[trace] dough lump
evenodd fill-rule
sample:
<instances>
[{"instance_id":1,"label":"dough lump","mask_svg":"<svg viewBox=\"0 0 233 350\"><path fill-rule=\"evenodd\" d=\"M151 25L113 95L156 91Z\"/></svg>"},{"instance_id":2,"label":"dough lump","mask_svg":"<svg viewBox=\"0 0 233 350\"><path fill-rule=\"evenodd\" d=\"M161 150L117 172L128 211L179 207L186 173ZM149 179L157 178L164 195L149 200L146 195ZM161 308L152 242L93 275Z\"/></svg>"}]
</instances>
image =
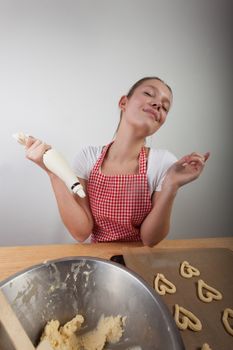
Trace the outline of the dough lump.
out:
<instances>
[{"instance_id":1,"label":"dough lump","mask_svg":"<svg viewBox=\"0 0 233 350\"><path fill-rule=\"evenodd\" d=\"M41 340L46 339L49 341L54 350L102 350L107 343L117 343L122 336L126 318L119 315L115 317L111 316L107 317L101 316L96 328L84 334L80 335L78 333L84 321L83 315L78 315L61 327L58 320L53 320L47 323L45 327L42 335Z\"/></svg>"}]
</instances>

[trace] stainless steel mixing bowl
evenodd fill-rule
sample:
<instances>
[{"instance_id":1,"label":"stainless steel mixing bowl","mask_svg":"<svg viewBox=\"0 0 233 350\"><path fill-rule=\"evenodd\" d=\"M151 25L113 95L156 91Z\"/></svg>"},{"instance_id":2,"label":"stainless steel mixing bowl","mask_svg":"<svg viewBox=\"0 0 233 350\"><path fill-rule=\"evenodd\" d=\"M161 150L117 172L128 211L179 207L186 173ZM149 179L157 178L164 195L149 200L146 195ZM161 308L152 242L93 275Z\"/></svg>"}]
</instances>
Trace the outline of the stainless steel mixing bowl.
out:
<instances>
[{"instance_id":1,"label":"stainless steel mixing bowl","mask_svg":"<svg viewBox=\"0 0 233 350\"><path fill-rule=\"evenodd\" d=\"M172 316L158 294L136 274L116 263L97 258L85 257L71 257L57 260L49 261L21 272L2 282L0 286L32 341L37 345L44 326L50 319L58 319L62 325L80 312L85 318L86 329L95 328L102 313L106 316L119 314L127 317L124 334L119 343L115 345L108 345L105 349L129 349L137 346L143 350L183 350L184 346ZM0 350L14 350L12 345L0 324Z\"/></svg>"}]
</instances>

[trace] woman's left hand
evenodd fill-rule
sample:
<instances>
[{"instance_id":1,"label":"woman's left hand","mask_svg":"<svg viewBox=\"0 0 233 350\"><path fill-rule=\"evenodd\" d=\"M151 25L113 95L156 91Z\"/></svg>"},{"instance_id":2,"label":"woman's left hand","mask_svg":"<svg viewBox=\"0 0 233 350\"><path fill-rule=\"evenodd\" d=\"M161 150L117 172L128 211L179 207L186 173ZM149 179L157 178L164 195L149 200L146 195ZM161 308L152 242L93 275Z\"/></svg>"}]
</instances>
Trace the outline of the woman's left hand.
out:
<instances>
[{"instance_id":1,"label":"woman's left hand","mask_svg":"<svg viewBox=\"0 0 233 350\"><path fill-rule=\"evenodd\" d=\"M199 177L204 167L206 162L210 155L209 151L203 155L195 152L190 154L183 157L171 166L168 170L165 178L163 183L163 187L168 186L173 186L178 188L192 181L193 181Z\"/></svg>"}]
</instances>

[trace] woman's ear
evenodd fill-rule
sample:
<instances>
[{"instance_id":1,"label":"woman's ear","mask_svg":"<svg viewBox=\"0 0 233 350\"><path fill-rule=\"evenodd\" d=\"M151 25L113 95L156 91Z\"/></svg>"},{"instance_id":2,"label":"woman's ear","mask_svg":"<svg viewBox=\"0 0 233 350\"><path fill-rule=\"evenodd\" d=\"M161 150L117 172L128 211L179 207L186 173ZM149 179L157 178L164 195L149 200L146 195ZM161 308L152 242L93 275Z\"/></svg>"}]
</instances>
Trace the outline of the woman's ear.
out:
<instances>
[{"instance_id":1,"label":"woman's ear","mask_svg":"<svg viewBox=\"0 0 233 350\"><path fill-rule=\"evenodd\" d=\"M125 110L128 100L127 95L126 97L125 95L121 97L118 104L120 109L122 110L120 111L125 111Z\"/></svg>"}]
</instances>

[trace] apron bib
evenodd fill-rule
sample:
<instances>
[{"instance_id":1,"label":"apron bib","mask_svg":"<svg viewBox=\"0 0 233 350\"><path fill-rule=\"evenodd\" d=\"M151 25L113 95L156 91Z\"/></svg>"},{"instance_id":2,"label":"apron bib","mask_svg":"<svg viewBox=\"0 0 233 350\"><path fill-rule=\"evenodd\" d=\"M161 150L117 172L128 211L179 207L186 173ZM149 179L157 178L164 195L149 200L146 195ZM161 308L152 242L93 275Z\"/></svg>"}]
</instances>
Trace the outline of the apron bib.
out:
<instances>
[{"instance_id":1,"label":"apron bib","mask_svg":"<svg viewBox=\"0 0 233 350\"><path fill-rule=\"evenodd\" d=\"M101 172L101 166L105 156L109 148L113 142L110 142L103 150L99 158L91 171L87 186L89 197L91 210L94 218L94 226L91 237L92 242L123 241L141 241L140 232L140 227L143 221L150 211L152 206L150 193L147 179L146 166L146 153L143 146L139 155L139 174L115 175L106 175Z\"/></svg>"}]
</instances>

